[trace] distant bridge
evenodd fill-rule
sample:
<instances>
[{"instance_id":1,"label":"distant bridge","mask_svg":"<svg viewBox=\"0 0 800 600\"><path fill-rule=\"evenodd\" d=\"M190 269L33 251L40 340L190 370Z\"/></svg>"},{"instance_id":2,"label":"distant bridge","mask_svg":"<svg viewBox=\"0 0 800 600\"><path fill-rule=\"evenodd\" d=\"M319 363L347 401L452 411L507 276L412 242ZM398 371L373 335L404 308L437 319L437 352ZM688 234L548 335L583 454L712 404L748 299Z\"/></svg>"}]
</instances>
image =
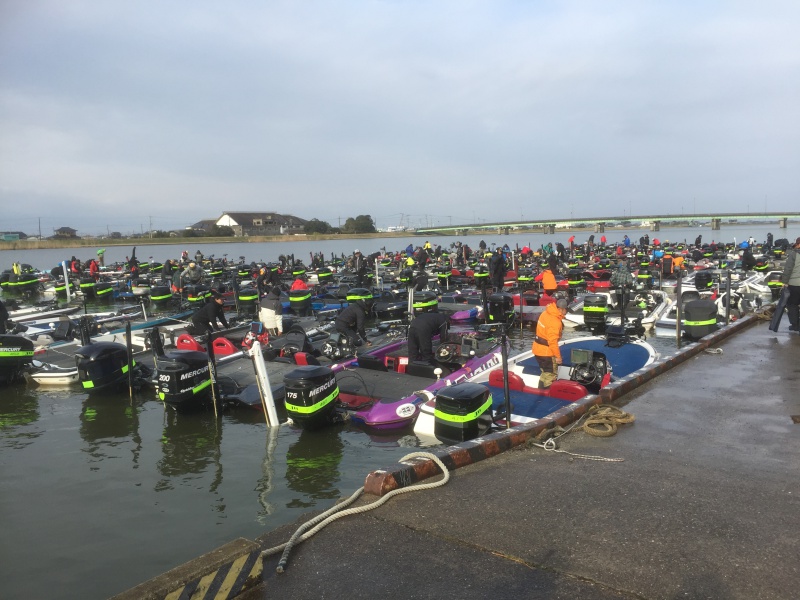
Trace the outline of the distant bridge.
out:
<instances>
[{"instance_id":1,"label":"distant bridge","mask_svg":"<svg viewBox=\"0 0 800 600\"><path fill-rule=\"evenodd\" d=\"M775 221L780 228L786 228L789 219L800 219L800 213L708 213L673 215L610 216L606 217L552 220L552 219L525 221L484 223L421 228L414 230L418 234L447 234L466 235L472 232L495 232L507 235L511 230L539 229L544 233L553 234L556 228L579 225L591 225L596 233L603 233L606 227L612 227L619 224L628 225L645 224L652 231L659 231L662 223L683 223L696 221L711 222L711 230L719 230L722 223L745 221Z\"/></svg>"}]
</instances>

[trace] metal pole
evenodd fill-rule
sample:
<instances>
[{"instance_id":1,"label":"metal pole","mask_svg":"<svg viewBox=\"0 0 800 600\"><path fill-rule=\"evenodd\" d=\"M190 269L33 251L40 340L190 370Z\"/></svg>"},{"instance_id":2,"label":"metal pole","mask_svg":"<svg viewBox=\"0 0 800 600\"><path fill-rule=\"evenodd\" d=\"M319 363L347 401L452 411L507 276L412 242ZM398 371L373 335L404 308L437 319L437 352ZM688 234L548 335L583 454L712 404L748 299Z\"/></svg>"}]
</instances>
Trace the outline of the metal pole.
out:
<instances>
[{"instance_id":1,"label":"metal pole","mask_svg":"<svg viewBox=\"0 0 800 600\"><path fill-rule=\"evenodd\" d=\"M681 349L681 334L682 328L681 324L682 316L682 281L679 277L676 284L676 338L677 348Z\"/></svg>"},{"instance_id":2,"label":"metal pole","mask_svg":"<svg viewBox=\"0 0 800 600\"><path fill-rule=\"evenodd\" d=\"M729 269L726 276L726 291L725 314L725 321L726 325L730 325L730 315L731 293L731 274Z\"/></svg>"},{"instance_id":3,"label":"metal pole","mask_svg":"<svg viewBox=\"0 0 800 600\"><path fill-rule=\"evenodd\" d=\"M66 287L66 291L67 303L71 302L70 286L70 282L69 275L67 267L67 262L62 260L62 266Z\"/></svg>"},{"instance_id":4,"label":"metal pole","mask_svg":"<svg viewBox=\"0 0 800 600\"><path fill-rule=\"evenodd\" d=\"M208 340L207 351L209 367L209 376L211 380L211 391L214 408L215 418L218 417L218 395L216 372L213 343L214 341L214 337L213 333L209 333Z\"/></svg>"},{"instance_id":5,"label":"metal pole","mask_svg":"<svg viewBox=\"0 0 800 600\"><path fill-rule=\"evenodd\" d=\"M129 390L129 395L132 402L133 400L133 375L132 340L131 325L130 321L127 321L125 329L127 356L127 374Z\"/></svg>"},{"instance_id":6,"label":"metal pole","mask_svg":"<svg viewBox=\"0 0 800 600\"><path fill-rule=\"evenodd\" d=\"M507 339L505 324L502 326L501 341L501 354L503 374L504 403L506 416L506 429L511 429L511 408L509 387L508 374L508 362Z\"/></svg>"}]
</instances>

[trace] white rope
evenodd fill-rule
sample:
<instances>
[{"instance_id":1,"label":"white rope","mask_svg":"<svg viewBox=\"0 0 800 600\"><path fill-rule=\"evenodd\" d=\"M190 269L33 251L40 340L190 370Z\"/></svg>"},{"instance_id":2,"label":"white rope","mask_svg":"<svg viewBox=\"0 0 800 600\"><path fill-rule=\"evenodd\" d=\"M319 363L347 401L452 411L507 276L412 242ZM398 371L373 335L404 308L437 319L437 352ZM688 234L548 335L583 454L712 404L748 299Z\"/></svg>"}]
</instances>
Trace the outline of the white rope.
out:
<instances>
[{"instance_id":1,"label":"white rope","mask_svg":"<svg viewBox=\"0 0 800 600\"><path fill-rule=\"evenodd\" d=\"M609 458L592 455L587 455L574 453L567 451L558 449L555 438L550 438L542 444L531 442L531 445L538 447L550 452L563 453L578 458L603 462L624 462L625 459L621 458Z\"/></svg>"},{"instance_id":2,"label":"white rope","mask_svg":"<svg viewBox=\"0 0 800 600\"><path fill-rule=\"evenodd\" d=\"M722 355L723 353L723 349L721 348L708 348L704 350L705 353L713 355Z\"/></svg>"},{"instance_id":3,"label":"white rope","mask_svg":"<svg viewBox=\"0 0 800 600\"><path fill-rule=\"evenodd\" d=\"M424 458L434 460L443 472L443 478L435 482L419 484L393 490L388 493L373 503L346 510L341 510L354 502L364 490L363 486L355 491L348 499L326 511L300 526L286 543L261 551L261 557L265 558L283 550L283 553L276 569L277 573L283 573L286 567L289 553L295 544L306 540L332 522L344 516L366 512L382 505L392 497L400 494L423 489L430 489L444 485L449 481L450 473L440 459L431 453L423 452L413 452L401 458L399 462L403 462L415 458Z\"/></svg>"}]
</instances>

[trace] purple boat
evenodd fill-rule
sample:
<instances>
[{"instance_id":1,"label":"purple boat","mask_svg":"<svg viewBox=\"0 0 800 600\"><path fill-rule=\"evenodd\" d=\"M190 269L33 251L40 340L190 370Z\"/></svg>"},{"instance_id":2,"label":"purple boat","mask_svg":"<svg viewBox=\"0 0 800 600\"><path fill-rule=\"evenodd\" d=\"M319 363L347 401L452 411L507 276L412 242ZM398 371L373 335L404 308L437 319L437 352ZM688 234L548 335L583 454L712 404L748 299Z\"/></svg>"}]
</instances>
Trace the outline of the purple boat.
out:
<instances>
[{"instance_id":1,"label":"purple boat","mask_svg":"<svg viewBox=\"0 0 800 600\"><path fill-rule=\"evenodd\" d=\"M416 419L421 404L440 388L469 381L480 374L501 364L501 349L498 341L479 332L450 332L446 339L435 347L436 365L409 363L407 345L405 340L392 343L368 353L360 355L356 361L333 366L339 390L339 403L347 408L353 422L375 431L391 431L410 427Z\"/></svg>"}]
</instances>

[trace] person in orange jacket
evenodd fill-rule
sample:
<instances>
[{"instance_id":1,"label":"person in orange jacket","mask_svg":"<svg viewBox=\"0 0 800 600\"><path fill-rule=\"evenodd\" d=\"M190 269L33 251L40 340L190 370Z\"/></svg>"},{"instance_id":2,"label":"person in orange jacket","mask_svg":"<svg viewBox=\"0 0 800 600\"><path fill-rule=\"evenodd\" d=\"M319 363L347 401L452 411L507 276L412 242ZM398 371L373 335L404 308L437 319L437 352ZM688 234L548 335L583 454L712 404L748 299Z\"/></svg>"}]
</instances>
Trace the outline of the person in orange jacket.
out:
<instances>
[{"instance_id":1,"label":"person in orange jacket","mask_svg":"<svg viewBox=\"0 0 800 600\"><path fill-rule=\"evenodd\" d=\"M291 291L298 290L308 290L309 288L305 280L305 276L300 276L295 279L290 289Z\"/></svg>"},{"instance_id":2,"label":"person in orange jacket","mask_svg":"<svg viewBox=\"0 0 800 600\"><path fill-rule=\"evenodd\" d=\"M561 298L555 303L548 304L546 309L539 317L536 328L536 336L532 345L532 351L540 367L541 371L539 382L539 388L548 389L557 378L558 365L563 364L559 344L563 329L563 320L567 312L568 303L566 299Z\"/></svg>"}]
</instances>

